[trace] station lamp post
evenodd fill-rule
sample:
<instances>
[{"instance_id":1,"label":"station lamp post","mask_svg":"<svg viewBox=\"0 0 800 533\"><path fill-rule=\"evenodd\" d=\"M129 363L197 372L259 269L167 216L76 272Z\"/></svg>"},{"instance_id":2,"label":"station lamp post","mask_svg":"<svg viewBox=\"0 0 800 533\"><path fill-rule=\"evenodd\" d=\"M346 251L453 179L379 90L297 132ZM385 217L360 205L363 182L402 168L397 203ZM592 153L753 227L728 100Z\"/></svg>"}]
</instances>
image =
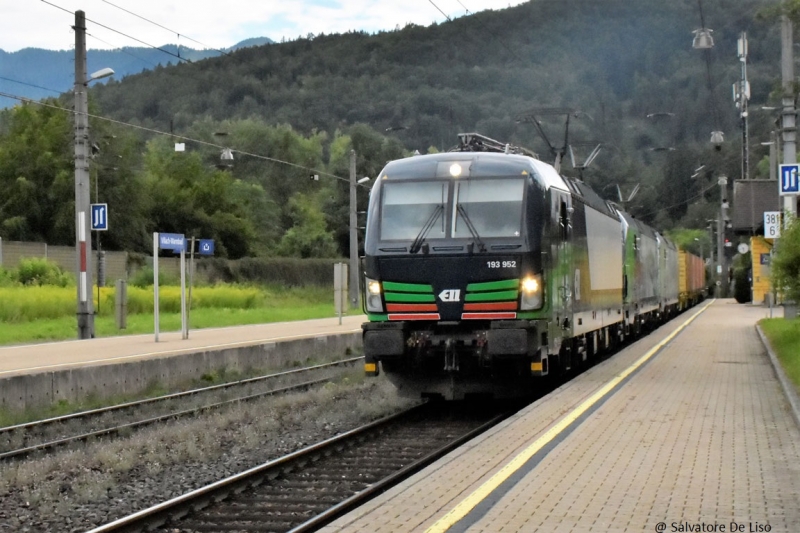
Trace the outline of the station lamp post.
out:
<instances>
[{"instance_id":1,"label":"station lamp post","mask_svg":"<svg viewBox=\"0 0 800 533\"><path fill-rule=\"evenodd\" d=\"M727 263L725 255L725 232L728 222L728 212L729 204L726 197L727 179L726 175L718 177L718 183L720 187L720 197L721 195L719 216L717 222L717 297L727 297L728 286Z\"/></svg>"},{"instance_id":2,"label":"station lamp post","mask_svg":"<svg viewBox=\"0 0 800 533\"><path fill-rule=\"evenodd\" d=\"M348 297L350 304L354 309L358 306L359 298L360 271L358 257L357 194L357 188L370 180L369 176L360 179L356 179L356 151L351 149L350 154L349 199L349 264Z\"/></svg>"},{"instance_id":3,"label":"station lamp post","mask_svg":"<svg viewBox=\"0 0 800 533\"><path fill-rule=\"evenodd\" d=\"M92 81L113 75L114 71L109 68L104 68L87 77L86 56L86 40L85 12L75 11L75 83L74 87L75 101L75 136L74 140L75 186L75 206L77 297L77 322L79 339L89 339L95 336L92 290L92 272L89 233L91 227L89 163L90 155L88 115L88 84Z\"/></svg>"}]
</instances>

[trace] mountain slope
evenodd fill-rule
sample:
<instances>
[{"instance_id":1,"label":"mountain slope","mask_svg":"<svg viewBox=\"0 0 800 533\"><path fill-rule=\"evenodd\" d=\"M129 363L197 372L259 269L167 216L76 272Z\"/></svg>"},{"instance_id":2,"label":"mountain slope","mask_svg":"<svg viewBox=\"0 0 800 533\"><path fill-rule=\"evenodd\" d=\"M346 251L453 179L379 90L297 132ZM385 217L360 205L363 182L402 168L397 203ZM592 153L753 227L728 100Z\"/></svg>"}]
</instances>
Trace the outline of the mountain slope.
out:
<instances>
[{"instance_id":1,"label":"mountain slope","mask_svg":"<svg viewBox=\"0 0 800 533\"><path fill-rule=\"evenodd\" d=\"M22 96L36 100L47 97L52 97L71 90L74 80L74 52L70 50L55 51L36 48L27 48L11 53L0 50L0 77L23 82L31 85L25 85L6 80L0 79L0 91ZM112 50L102 50L90 49L87 53L87 71L91 73L105 67L113 68L117 79L161 66L182 62L176 55L193 62L212 57L221 56L220 52L210 49L198 50L172 44L166 44L157 49L144 47L128 47ZM268 44L274 42L264 36L245 40L225 50L230 52L243 48ZM15 100L0 98L0 107L14 106Z\"/></svg>"},{"instance_id":2,"label":"mountain slope","mask_svg":"<svg viewBox=\"0 0 800 533\"><path fill-rule=\"evenodd\" d=\"M594 119L575 121L573 128L587 140L594 138L660 146L681 141L706 141L713 129L734 129L736 115L729 102L730 84L737 78L736 39L743 29L751 35L751 82L754 98L765 100L777 71L777 39L768 24L755 25L754 15L768 0L745 0L706 7L706 23L714 28L717 45L712 51L711 93L702 51L692 49L692 31L700 25L696 1L566 0L562 2L533 1L513 8L483 12L431 27L409 25L401 30L373 35L352 32L340 35L324 35L273 46L255 47L193 65L184 64L131 77L95 90L100 106L122 120L140 120L162 128L171 123L181 130L203 115L222 120L258 116L270 121L289 123L303 131L336 129L339 125L365 122L379 129L406 127L396 134L409 145L424 150L430 145L447 148L458 131L476 129L501 139L530 143L534 138L532 126L518 126L515 115L533 106L579 108ZM643 116L654 111L677 114L668 134L655 127L626 139L617 122L627 116L636 118L629 126L646 130Z\"/></svg>"}]
</instances>

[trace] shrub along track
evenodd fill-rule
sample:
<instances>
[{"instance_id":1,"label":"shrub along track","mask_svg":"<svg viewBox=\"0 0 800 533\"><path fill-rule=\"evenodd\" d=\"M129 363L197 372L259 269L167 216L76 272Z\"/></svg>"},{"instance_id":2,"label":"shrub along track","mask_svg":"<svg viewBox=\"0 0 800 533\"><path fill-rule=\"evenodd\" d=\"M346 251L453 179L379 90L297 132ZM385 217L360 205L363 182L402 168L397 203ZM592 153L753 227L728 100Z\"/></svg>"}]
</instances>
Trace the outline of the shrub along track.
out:
<instances>
[{"instance_id":1,"label":"shrub along track","mask_svg":"<svg viewBox=\"0 0 800 533\"><path fill-rule=\"evenodd\" d=\"M336 379L337 370L350 368L363 357L355 357L342 360L171 394L33 422L0 428L0 461L23 458L37 452L44 452L71 444L87 441L101 437L112 437L116 435L128 435L133 431L147 426L197 414L237 403L273 395L307 389Z\"/></svg>"},{"instance_id":2,"label":"shrub along track","mask_svg":"<svg viewBox=\"0 0 800 533\"><path fill-rule=\"evenodd\" d=\"M149 531L157 527L179 532L222 531L299 532L317 529L406 478L518 410L519 405L492 403L480 407L475 404L434 404L420 406L369 424L194 491L190 493L95 529L91 533L126 531Z\"/></svg>"}]
</instances>

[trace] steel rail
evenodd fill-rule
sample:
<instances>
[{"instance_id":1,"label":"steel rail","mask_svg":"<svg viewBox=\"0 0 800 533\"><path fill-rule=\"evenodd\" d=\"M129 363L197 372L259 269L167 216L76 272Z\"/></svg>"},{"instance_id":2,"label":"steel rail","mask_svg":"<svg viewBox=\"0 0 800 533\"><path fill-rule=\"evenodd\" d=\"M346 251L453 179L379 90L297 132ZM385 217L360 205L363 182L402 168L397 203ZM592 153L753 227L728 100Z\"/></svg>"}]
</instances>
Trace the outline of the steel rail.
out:
<instances>
[{"instance_id":1,"label":"steel rail","mask_svg":"<svg viewBox=\"0 0 800 533\"><path fill-rule=\"evenodd\" d=\"M418 460L406 466L380 481L359 492L315 517L292 529L287 533L310 533L328 524L351 511L406 479L462 445L473 438L489 429L507 417L508 413L497 416L475 429Z\"/></svg>"},{"instance_id":2,"label":"steel rail","mask_svg":"<svg viewBox=\"0 0 800 533\"><path fill-rule=\"evenodd\" d=\"M364 358L361 356L332 362L255 377L176 393L104 407L41 420L24 423L0 428L0 435L7 432L77 419L83 417L102 414L128 408L137 407L153 403L170 400L203 393L215 391L277 378L289 375L355 362Z\"/></svg>"},{"instance_id":3,"label":"steel rail","mask_svg":"<svg viewBox=\"0 0 800 533\"><path fill-rule=\"evenodd\" d=\"M131 532L151 531L172 519L179 519L191 511L201 509L213 502L226 498L228 494L240 492L251 486L255 486L266 480L277 477L282 469L324 451L364 435L369 431L388 424L396 420L410 415L425 408L423 404L378 420L325 440L203 487L91 530L86 533Z\"/></svg>"},{"instance_id":4,"label":"steel rail","mask_svg":"<svg viewBox=\"0 0 800 533\"><path fill-rule=\"evenodd\" d=\"M232 404L272 395L284 393L307 388L320 384L330 382L332 378L323 378L242 397L175 412L130 423L81 434L2 453L0 453L0 461L16 457L23 457L35 452L89 439L112 434L128 429L133 429L150 425L167 420L181 418L205 411L216 409Z\"/></svg>"}]
</instances>

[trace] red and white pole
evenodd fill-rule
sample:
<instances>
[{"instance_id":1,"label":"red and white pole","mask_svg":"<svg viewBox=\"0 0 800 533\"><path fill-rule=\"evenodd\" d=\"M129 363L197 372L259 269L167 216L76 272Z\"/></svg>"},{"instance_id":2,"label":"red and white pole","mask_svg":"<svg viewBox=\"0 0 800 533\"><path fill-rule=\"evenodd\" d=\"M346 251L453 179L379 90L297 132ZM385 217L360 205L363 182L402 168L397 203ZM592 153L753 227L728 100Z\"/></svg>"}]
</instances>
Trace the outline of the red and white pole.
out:
<instances>
[{"instance_id":1,"label":"red and white pole","mask_svg":"<svg viewBox=\"0 0 800 533\"><path fill-rule=\"evenodd\" d=\"M86 238L86 211L80 211L78 218L79 258L79 296L80 302L86 302L88 298L87 275L87 258L88 254Z\"/></svg>"}]
</instances>

